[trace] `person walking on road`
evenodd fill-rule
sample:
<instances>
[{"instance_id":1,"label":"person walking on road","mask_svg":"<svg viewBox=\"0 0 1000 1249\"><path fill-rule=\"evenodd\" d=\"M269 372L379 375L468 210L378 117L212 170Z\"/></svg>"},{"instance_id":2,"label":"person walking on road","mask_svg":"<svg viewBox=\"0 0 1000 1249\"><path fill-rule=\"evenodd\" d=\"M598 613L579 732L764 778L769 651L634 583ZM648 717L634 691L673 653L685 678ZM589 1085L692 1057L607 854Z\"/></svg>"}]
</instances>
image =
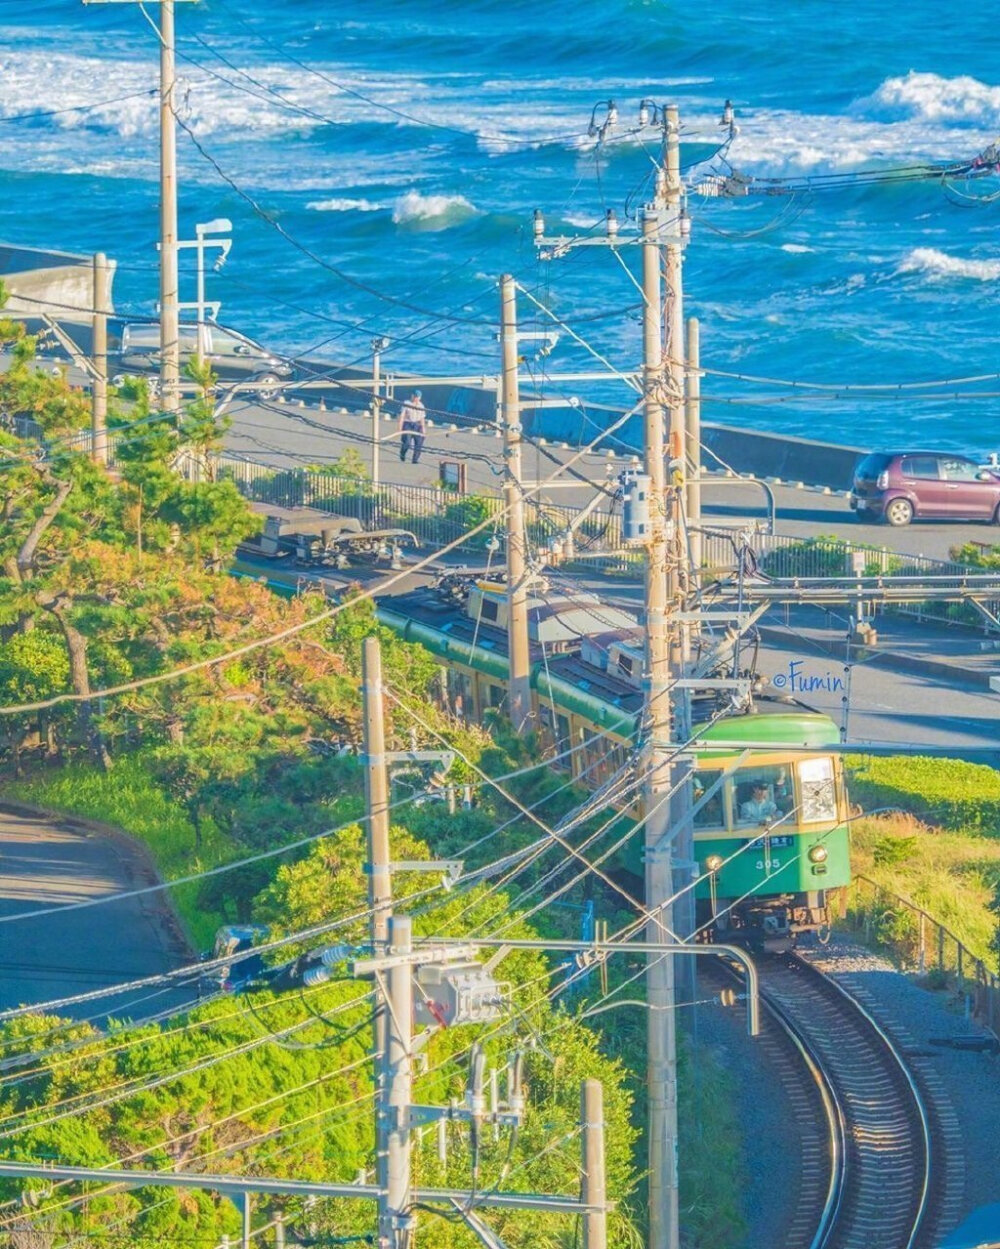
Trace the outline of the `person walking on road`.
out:
<instances>
[{"instance_id":1,"label":"person walking on road","mask_svg":"<svg viewBox=\"0 0 1000 1249\"><path fill-rule=\"evenodd\" d=\"M415 390L404 404L401 410L399 427L401 433L400 460L405 462L407 451L412 448L412 463L417 464L424 444L426 424L426 413L420 390Z\"/></svg>"}]
</instances>

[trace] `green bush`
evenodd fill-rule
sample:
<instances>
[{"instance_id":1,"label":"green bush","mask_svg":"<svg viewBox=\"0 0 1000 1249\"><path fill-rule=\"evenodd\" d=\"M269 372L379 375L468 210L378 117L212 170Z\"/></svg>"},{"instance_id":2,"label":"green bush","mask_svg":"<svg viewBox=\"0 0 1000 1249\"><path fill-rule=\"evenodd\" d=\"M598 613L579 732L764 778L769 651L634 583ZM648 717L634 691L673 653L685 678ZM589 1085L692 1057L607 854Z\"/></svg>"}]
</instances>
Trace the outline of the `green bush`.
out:
<instances>
[{"instance_id":1,"label":"green bush","mask_svg":"<svg viewBox=\"0 0 1000 1249\"><path fill-rule=\"evenodd\" d=\"M877 758L850 757L847 761L850 772L849 788L853 800L869 810L884 807L895 807L914 815L921 820L948 829L969 831L992 837L1000 835L1000 772L989 766L954 760L918 756Z\"/></svg>"}]
</instances>

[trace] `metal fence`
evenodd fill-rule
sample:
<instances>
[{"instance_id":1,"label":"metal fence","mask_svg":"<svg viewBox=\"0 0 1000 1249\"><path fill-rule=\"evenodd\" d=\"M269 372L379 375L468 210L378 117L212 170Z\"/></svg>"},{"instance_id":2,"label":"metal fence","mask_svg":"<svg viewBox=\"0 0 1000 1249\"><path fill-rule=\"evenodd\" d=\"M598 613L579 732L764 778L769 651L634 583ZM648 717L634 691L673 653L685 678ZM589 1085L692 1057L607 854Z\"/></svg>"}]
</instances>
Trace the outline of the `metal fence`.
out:
<instances>
[{"instance_id":1,"label":"metal fence","mask_svg":"<svg viewBox=\"0 0 1000 1249\"><path fill-rule=\"evenodd\" d=\"M248 500L282 507L312 507L359 519L367 529L401 528L413 532L423 546L444 546L461 538L466 531L489 520L493 520L460 545L461 550L483 552L502 549L505 532L502 522L503 500L496 494L461 495L436 486L382 485L376 488L368 481L297 468L277 469L246 459L222 455L217 462L218 478L232 481ZM548 549L579 515L576 509L529 498L525 502L525 522L529 540L537 547ZM576 540L579 550L595 542L612 548L620 543L620 518L607 512L594 512L577 527Z\"/></svg>"},{"instance_id":2,"label":"metal fence","mask_svg":"<svg viewBox=\"0 0 1000 1249\"><path fill-rule=\"evenodd\" d=\"M963 1000L968 1014L1000 1037L1000 978L951 931L914 902L859 873L854 878L853 890L847 906L846 919L852 928L863 935L867 944L877 944L892 949L905 967L924 975L934 974L943 987L952 987ZM870 895L866 901L862 893Z\"/></svg>"}]
</instances>

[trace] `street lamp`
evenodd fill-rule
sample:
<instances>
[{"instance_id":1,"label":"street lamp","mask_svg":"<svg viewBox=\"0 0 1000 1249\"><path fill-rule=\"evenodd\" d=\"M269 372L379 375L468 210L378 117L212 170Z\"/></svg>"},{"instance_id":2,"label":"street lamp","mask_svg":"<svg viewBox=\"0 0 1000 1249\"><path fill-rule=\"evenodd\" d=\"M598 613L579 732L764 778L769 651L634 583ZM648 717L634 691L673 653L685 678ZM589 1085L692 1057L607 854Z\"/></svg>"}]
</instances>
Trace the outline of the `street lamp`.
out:
<instances>
[{"instance_id":1,"label":"street lamp","mask_svg":"<svg viewBox=\"0 0 1000 1249\"><path fill-rule=\"evenodd\" d=\"M199 365L203 364L206 353L205 323L207 314L213 321L217 320L221 306L220 301L205 301L205 250L210 247L219 248L219 254L214 264L216 271L220 270L233 245L232 238L205 237L222 234L230 234L233 228L232 222L225 218L217 218L205 223L198 223L195 227L196 239L177 242L178 249L194 248L196 252L197 294L195 302L179 303L179 310L195 309L197 322L197 358Z\"/></svg>"}]
</instances>

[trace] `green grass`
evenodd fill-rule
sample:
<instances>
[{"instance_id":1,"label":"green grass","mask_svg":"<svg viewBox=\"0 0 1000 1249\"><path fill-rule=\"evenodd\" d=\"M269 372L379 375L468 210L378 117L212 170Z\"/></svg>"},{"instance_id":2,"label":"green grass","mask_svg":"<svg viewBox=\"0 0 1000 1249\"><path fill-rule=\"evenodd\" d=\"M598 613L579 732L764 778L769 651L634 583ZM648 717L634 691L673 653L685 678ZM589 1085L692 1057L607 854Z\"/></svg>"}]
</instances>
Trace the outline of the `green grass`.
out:
<instances>
[{"instance_id":1,"label":"green grass","mask_svg":"<svg viewBox=\"0 0 1000 1249\"><path fill-rule=\"evenodd\" d=\"M989 766L956 760L915 756L883 758L852 756L845 761L850 771L849 785L852 799L867 810L883 807L897 807L927 824L956 831L1000 838L1000 772Z\"/></svg>"},{"instance_id":2,"label":"green grass","mask_svg":"<svg viewBox=\"0 0 1000 1249\"><path fill-rule=\"evenodd\" d=\"M209 818L202 821L201 847L196 853L194 828L182 809L150 775L142 753L120 758L110 773L101 773L88 764L75 764L22 779L3 781L1 793L3 797L28 803L59 813L93 819L113 825L147 846L163 879L171 880L210 868L239 857L239 848L221 834ZM199 901L198 882L171 889L170 894L197 949L211 946L216 928L227 919L221 912L208 911Z\"/></svg>"},{"instance_id":3,"label":"green grass","mask_svg":"<svg viewBox=\"0 0 1000 1249\"><path fill-rule=\"evenodd\" d=\"M924 824L907 815L891 815L856 821L853 827L853 871L869 877L880 886L913 902L946 928L991 969L997 970L996 938L998 915L990 908L1000 888L1000 840L986 839L978 832L952 832ZM916 965L920 922L916 914L885 897L876 900L871 889L859 884L852 892L852 912L859 919L867 918L872 939L892 950L906 966ZM926 934L928 966L937 958L936 937L929 927ZM953 969L957 960L953 943L946 942L945 966Z\"/></svg>"}]
</instances>

